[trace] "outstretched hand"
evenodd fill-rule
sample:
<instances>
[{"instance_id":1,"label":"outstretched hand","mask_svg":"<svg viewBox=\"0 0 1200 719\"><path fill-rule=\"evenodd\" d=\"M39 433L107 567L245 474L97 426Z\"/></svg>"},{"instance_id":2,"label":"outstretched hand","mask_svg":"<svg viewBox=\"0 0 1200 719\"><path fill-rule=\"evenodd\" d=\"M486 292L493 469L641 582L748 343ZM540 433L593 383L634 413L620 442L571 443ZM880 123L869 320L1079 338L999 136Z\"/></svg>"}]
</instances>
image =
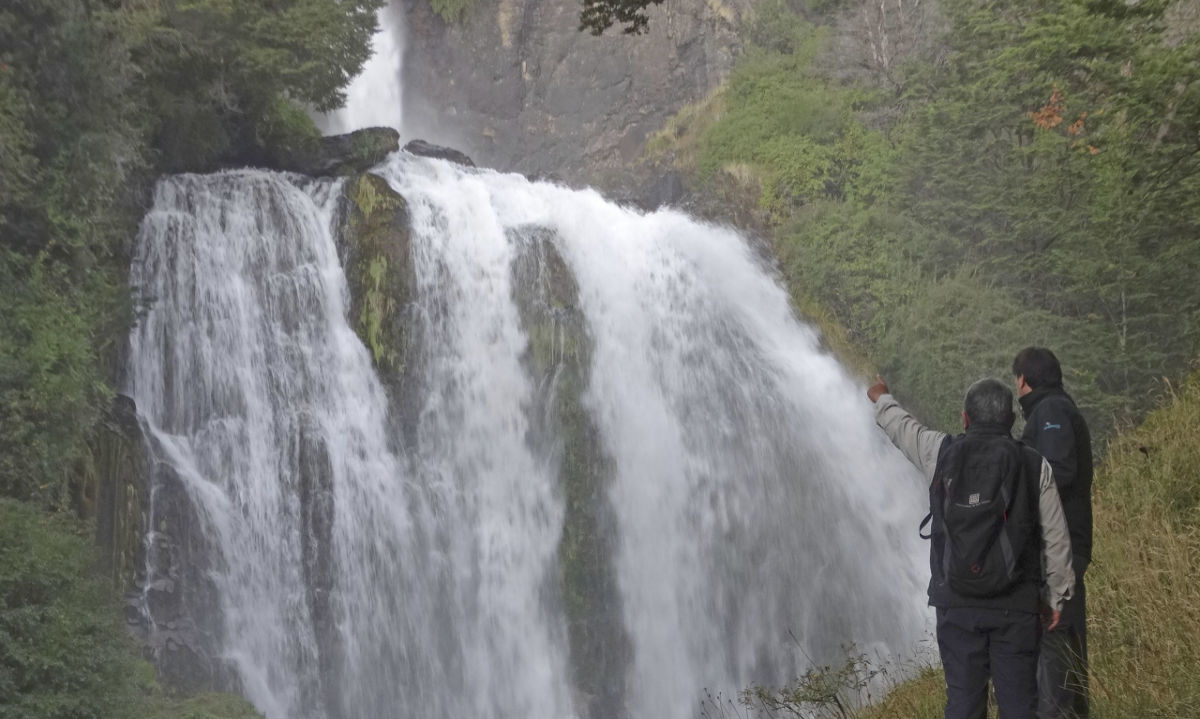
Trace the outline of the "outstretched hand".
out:
<instances>
[{"instance_id":1,"label":"outstretched hand","mask_svg":"<svg viewBox=\"0 0 1200 719\"><path fill-rule=\"evenodd\" d=\"M867 395L872 403L877 402L880 396L884 394L889 393L889 389L886 383L881 376L877 375L877 382L869 387L867 390Z\"/></svg>"}]
</instances>

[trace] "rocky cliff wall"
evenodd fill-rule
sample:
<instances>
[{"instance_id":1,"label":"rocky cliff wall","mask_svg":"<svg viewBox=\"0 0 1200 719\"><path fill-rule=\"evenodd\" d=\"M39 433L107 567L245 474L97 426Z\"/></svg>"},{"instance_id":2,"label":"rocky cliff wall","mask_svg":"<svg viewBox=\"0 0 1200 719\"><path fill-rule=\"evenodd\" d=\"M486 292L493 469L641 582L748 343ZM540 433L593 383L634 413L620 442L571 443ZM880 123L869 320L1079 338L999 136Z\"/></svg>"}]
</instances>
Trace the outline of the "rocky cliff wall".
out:
<instances>
[{"instance_id":1,"label":"rocky cliff wall","mask_svg":"<svg viewBox=\"0 0 1200 719\"><path fill-rule=\"evenodd\" d=\"M407 30L404 70L405 134L442 142L463 149L482 165L612 189L621 187L622 169L641 155L646 138L685 104L697 101L714 89L729 71L738 48L737 29L756 0L668 0L652 9L648 33L637 36L624 35L616 27L600 37L578 32L580 4L575 0L504 0L477 3L458 23L448 24L433 12L428 0L396 0L405 3Z\"/></svg>"}]
</instances>

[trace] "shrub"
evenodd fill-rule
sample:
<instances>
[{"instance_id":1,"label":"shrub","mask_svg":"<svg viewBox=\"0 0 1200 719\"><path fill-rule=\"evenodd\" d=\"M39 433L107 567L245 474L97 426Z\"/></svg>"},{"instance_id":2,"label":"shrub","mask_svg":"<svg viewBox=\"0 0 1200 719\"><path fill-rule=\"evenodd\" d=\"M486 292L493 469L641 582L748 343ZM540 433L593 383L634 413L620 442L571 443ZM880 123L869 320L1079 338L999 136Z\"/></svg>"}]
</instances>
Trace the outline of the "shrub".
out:
<instances>
[{"instance_id":1,"label":"shrub","mask_svg":"<svg viewBox=\"0 0 1200 719\"><path fill-rule=\"evenodd\" d=\"M80 530L80 526L61 515L49 515L12 500L0 499L0 716L41 719L125 717L141 701L140 692L147 675L118 619L120 615L114 598L92 574L92 554Z\"/></svg>"}]
</instances>

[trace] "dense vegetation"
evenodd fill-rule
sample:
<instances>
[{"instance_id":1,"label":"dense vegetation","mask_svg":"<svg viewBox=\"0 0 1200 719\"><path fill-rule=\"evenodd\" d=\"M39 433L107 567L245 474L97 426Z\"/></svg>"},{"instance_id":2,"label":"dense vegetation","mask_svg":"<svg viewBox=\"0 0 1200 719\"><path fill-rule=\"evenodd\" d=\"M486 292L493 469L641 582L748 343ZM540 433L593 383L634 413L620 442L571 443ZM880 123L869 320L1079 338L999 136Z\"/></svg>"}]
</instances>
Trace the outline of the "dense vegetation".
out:
<instances>
[{"instance_id":1,"label":"dense vegetation","mask_svg":"<svg viewBox=\"0 0 1200 719\"><path fill-rule=\"evenodd\" d=\"M128 254L156 172L202 170L255 161L313 143L318 134L306 111L339 107L343 88L369 55L379 0L164 0L14 0L0 4L0 717L4 717L255 716L244 703L221 695L181 701L163 697L115 619L120 615L107 589L90 579L92 561L74 526L60 516L75 507L78 480L89 473L99 421L110 401L121 347L135 312L127 288Z\"/></svg>"},{"instance_id":2,"label":"dense vegetation","mask_svg":"<svg viewBox=\"0 0 1200 719\"><path fill-rule=\"evenodd\" d=\"M251 719L259 716L248 703L232 695L204 695L180 700L166 695L156 684L153 667L138 657L135 646L119 620L120 614L112 589L91 574L95 555L82 525L60 514L48 516L28 504L0 498L0 717L18 719L45 717L87 719L109 717L212 719Z\"/></svg>"},{"instance_id":3,"label":"dense vegetation","mask_svg":"<svg viewBox=\"0 0 1200 719\"><path fill-rule=\"evenodd\" d=\"M692 173L712 193L752 192L799 307L822 309L925 418L952 429L963 386L986 372L1003 377L1014 350L1033 343L1054 347L1066 365L1069 385L1103 435L1114 419L1144 410L1163 377L1180 377L1200 347L1200 183L1200 36L1180 3L1063 0L1002 3L944 0L941 12L871 18L869 3L826 3L819 13L773 1L761 6L749 48L726 85L705 103L684 112L652 143L652 151Z\"/></svg>"}]
</instances>

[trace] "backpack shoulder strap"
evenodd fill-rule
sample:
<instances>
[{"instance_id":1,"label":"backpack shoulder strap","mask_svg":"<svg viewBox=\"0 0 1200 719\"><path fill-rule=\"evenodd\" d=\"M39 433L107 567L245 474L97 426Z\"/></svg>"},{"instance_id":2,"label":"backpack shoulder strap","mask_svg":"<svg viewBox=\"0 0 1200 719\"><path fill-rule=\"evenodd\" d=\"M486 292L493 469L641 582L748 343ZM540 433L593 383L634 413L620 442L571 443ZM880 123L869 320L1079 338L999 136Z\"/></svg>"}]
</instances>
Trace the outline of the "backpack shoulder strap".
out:
<instances>
[{"instance_id":1,"label":"backpack shoulder strap","mask_svg":"<svg viewBox=\"0 0 1200 719\"><path fill-rule=\"evenodd\" d=\"M940 502L940 496L943 492L940 475L942 464L953 442L954 438L950 435L946 435L941 444L938 451L937 463L933 479L931 481L930 491L931 511L924 517L919 526L918 533L922 539L931 539L933 535L933 528L931 524L933 520L933 510L934 502ZM930 533L925 532L927 525Z\"/></svg>"}]
</instances>

